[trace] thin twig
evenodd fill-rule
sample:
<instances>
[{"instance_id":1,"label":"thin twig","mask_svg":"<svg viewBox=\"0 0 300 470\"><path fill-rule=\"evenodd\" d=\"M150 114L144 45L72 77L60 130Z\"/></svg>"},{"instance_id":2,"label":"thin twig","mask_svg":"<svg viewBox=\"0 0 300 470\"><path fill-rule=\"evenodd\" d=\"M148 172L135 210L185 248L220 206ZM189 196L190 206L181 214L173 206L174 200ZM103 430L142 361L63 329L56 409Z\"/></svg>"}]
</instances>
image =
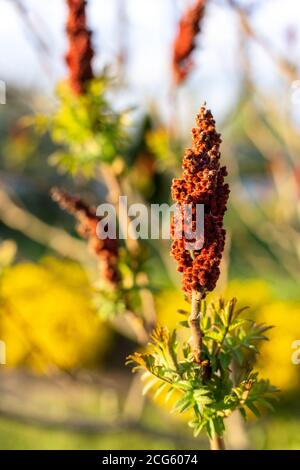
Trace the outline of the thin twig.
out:
<instances>
[{"instance_id":1,"label":"thin twig","mask_svg":"<svg viewBox=\"0 0 300 470\"><path fill-rule=\"evenodd\" d=\"M198 364L204 366L204 362L202 356L202 349L203 335L200 324L201 303L202 293L196 290L192 290L192 297L191 314L189 318L189 324L191 329L192 337L191 341L194 358L194 361ZM225 448L224 442L221 436L215 435L210 441L211 450L224 450ZM205 377L205 369L203 375Z\"/></svg>"},{"instance_id":2,"label":"thin twig","mask_svg":"<svg viewBox=\"0 0 300 470\"><path fill-rule=\"evenodd\" d=\"M251 24L248 18L247 12L239 6L235 0L228 0L228 4L235 10L239 17L241 26L246 36L255 41L270 57L276 64L278 68L286 78L290 81L297 80L297 71L296 67L283 57L280 56L265 40L265 39L257 34Z\"/></svg>"},{"instance_id":3,"label":"thin twig","mask_svg":"<svg viewBox=\"0 0 300 470\"><path fill-rule=\"evenodd\" d=\"M26 236L34 241L52 249L62 256L72 259L84 264L87 264L88 254L84 243L74 238L61 229L55 228L45 223L29 212L15 204L3 187L0 190L0 218L3 223L12 229L21 232Z\"/></svg>"},{"instance_id":4,"label":"thin twig","mask_svg":"<svg viewBox=\"0 0 300 470\"><path fill-rule=\"evenodd\" d=\"M122 184L118 175L114 168L110 166L106 166L102 165L100 169L102 177L108 190L108 194L107 198L115 207L118 216L119 224L125 238L126 247L133 258L140 252L140 248L138 240L131 238L128 229L130 222L127 211L120 210L119 199L123 194ZM147 343L149 336L156 324L156 313L154 301L152 293L147 287L149 280L146 273L139 273L144 286L140 293L143 306L145 309L144 314L146 326L144 325L140 318L135 316L132 312L127 316L127 320L131 323L139 344L143 344Z\"/></svg>"}]
</instances>

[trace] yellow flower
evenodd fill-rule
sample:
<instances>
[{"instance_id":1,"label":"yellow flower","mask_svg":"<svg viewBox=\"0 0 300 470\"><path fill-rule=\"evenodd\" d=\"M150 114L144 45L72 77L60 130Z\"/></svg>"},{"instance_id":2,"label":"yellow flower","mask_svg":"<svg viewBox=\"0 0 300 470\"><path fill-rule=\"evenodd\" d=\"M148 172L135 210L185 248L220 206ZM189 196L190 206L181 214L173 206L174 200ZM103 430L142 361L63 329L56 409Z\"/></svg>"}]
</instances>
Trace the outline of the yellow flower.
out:
<instances>
[{"instance_id":1,"label":"yellow flower","mask_svg":"<svg viewBox=\"0 0 300 470\"><path fill-rule=\"evenodd\" d=\"M91 304L92 292L87 276L81 267L73 262L63 261L48 258L38 264L28 262L19 264L7 269L2 278L0 289L0 337L6 344L7 366L26 365L38 371L44 371L49 367L54 366L64 369L70 369L78 366L92 363L107 346L108 332L101 323Z\"/></svg>"},{"instance_id":2,"label":"yellow flower","mask_svg":"<svg viewBox=\"0 0 300 470\"><path fill-rule=\"evenodd\" d=\"M294 390L300 385L300 365L296 365L292 363L292 355L295 350L292 347L292 343L296 340L300 340L300 303L288 301L277 301L265 306L262 310L258 318L259 321L274 325L274 327L268 334L270 341L263 344L261 349L261 353L258 359L258 366L264 376L270 379L273 384L277 386L284 392Z\"/></svg>"},{"instance_id":3,"label":"yellow flower","mask_svg":"<svg viewBox=\"0 0 300 470\"><path fill-rule=\"evenodd\" d=\"M189 312L190 305L185 299L182 291L178 290L171 290L171 289L163 292L157 297L156 302L156 306L158 319L158 323L162 325L166 326L171 330L175 328L178 325L179 321L184 320L184 317L178 313L179 308Z\"/></svg>"},{"instance_id":4,"label":"yellow flower","mask_svg":"<svg viewBox=\"0 0 300 470\"><path fill-rule=\"evenodd\" d=\"M249 306L250 310L252 311L256 310L262 306L272 301L272 291L269 284L265 281L260 279L237 279L231 281L228 286L226 290L226 298L230 298L235 297L238 299L239 305L244 306Z\"/></svg>"}]
</instances>

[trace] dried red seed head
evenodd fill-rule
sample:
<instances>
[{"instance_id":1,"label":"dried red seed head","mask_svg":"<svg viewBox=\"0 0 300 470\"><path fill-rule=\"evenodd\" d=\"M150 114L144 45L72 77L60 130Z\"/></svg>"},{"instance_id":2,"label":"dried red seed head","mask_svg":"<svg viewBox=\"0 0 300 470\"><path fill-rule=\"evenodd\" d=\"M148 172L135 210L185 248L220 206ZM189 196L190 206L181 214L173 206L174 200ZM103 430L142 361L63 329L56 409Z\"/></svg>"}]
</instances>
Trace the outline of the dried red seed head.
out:
<instances>
[{"instance_id":1,"label":"dried red seed head","mask_svg":"<svg viewBox=\"0 0 300 470\"><path fill-rule=\"evenodd\" d=\"M227 172L225 167L220 167L220 155L219 148L221 141L220 135L216 132L214 119L210 111L202 106L196 120L196 126L192 131L193 147L186 150L183 159L183 170L182 177L173 180L171 191L173 200L181 207L182 215L184 205L190 204L194 207L198 204L204 204L204 246L199 250L192 252L187 249L187 241L186 233L182 233L182 239L175 239L174 222L171 227L171 234L173 239L171 253L178 265L178 271L183 273L183 289L189 294L193 289L201 292L204 297L207 292L214 289L220 273L219 267L225 242L225 231L223 227L223 219L229 194L229 185L223 182ZM192 219L188 221L191 231L195 227L194 211Z\"/></svg>"},{"instance_id":2,"label":"dried red seed head","mask_svg":"<svg viewBox=\"0 0 300 470\"><path fill-rule=\"evenodd\" d=\"M178 85L183 82L191 70L193 65L191 54L196 46L196 35L200 32L201 22L204 15L206 0L195 0L195 4L185 12L180 20L176 37L173 46L173 73L175 81Z\"/></svg>"},{"instance_id":3,"label":"dried red seed head","mask_svg":"<svg viewBox=\"0 0 300 470\"><path fill-rule=\"evenodd\" d=\"M93 74L91 62L94 54L91 43L91 32L87 29L86 16L86 0L67 0L68 10L68 16L66 24L66 28L69 44L68 52L65 57L69 72L69 79L70 85L74 93L81 96L85 91L86 83L93 78Z\"/></svg>"},{"instance_id":4,"label":"dried red seed head","mask_svg":"<svg viewBox=\"0 0 300 470\"><path fill-rule=\"evenodd\" d=\"M120 277L118 269L118 239L100 239L97 234L97 227L100 220L96 215L96 211L93 207L89 206L82 201L80 197L71 195L54 187L51 192L52 198L62 208L74 216L78 222L77 231L80 236L88 240L88 244L91 250L98 258L103 279L110 283L110 284L115 287L119 284Z\"/></svg>"}]
</instances>

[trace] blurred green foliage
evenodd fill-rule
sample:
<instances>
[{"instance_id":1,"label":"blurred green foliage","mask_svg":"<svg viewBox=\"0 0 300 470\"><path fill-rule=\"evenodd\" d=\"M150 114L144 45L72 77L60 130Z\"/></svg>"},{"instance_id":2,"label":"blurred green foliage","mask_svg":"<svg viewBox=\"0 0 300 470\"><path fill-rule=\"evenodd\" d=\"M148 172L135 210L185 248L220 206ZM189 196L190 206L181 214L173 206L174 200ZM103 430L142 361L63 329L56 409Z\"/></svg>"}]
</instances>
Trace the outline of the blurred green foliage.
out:
<instances>
[{"instance_id":1,"label":"blurred green foliage","mask_svg":"<svg viewBox=\"0 0 300 470\"><path fill-rule=\"evenodd\" d=\"M101 162L111 163L114 159L124 151L126 139L125 125L126 113L120 114L112 109L106 97L109 79L105 76L89 81L87 93L75 96L67 82L60 83L57 88L57 95L59 102L59 106L49 120L43 116L37 116L36 125L40 131L49 128L53 141L62 147L50 156L50 162L67 172L71 174L82 173L86 176L92 177L95 170L95 166Z\"/></svg>"}]
</instances>

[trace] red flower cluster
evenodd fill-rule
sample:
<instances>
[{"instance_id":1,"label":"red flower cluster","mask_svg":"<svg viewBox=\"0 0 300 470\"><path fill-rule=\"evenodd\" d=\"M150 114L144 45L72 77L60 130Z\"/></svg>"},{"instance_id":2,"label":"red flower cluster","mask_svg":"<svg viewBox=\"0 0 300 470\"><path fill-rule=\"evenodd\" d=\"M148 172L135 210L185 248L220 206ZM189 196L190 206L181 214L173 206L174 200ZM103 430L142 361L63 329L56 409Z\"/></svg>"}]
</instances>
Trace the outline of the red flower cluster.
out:
<instances>
[{"instance_id":1,"label":"red flower cluster","mask_svg":"<svg viewBox=\"0 0 300 470\"><path fill-rule=\"evenodd\" d=\"M76 217L78 222L77 229L79 235L88 240L90 248L98 257L102 271L103 278L112 285L117 286L120 279L118 269L118 239L99 239L97 235L97 225L100 220L96 215L96 212L94 208L87 205L77 196L73 196L56 188L52 188L51 194L54 201L58 203L60 207Z\"/></svg>"},{"instance_id":2,"label":"red flower cluster","mask_svg":"<svg viewBox=\"0 0 300 470\"><path fill-rule=\"evenodd\" d=\"M85 10L86 4L86 0L67 0L68 8L68 17L66 25L66 30L69 41L69 49L65 57L69 70L69 79L71 87L75 94L79 95L84 94L86 82L93 78L93 73L91 63L94 53L91 44L91 32L87 29L86 20L86 14Z\"/></svg>"},{"instance_id":3,"label":"red flower cluster","mask_svg":"<svg viewBox=\"0 0 300 470\"><path fill-rule=\"evenodd\" d=\"M176 239L174 235L174 223L171 229L173 239L171 252L178 264L178 271L183 273L183 289L189 293L193 290L199 291L204 298L206 292L214 289L220 273L219 266L224 248L225 238L225 231L223 227L223 219L229 194L229 187L224 182L224 178L227 174L226 167L220 167L220 155L219 148L221 141L220 135L216 132L214 119L210 111L202 107L196 119L197 126L192 130L193 138L192 148L186 150L183 160L183 171L182 178L175 178L172 183L172 197L179 205L183 211L183 205L190 204L195 210L196 204L204 204L204 243L202 249L191 251L186 248L188 240L184 233L181 239ZM195 220L192 216L191 222L184 221L185 225L189 224L194 231Z\"/></svg>"},{"instance_id":4,"label":"red flower cluster","mask_svg":"<svg viewBox=\"0 0 300 470\"><path fill-rule=\"evenodd\" d=\"M194 5L186 11L179 22L177 34L173 46L173 73L176 84L179 84L184 81L186 77L189 73L192 67L193 63L190 57L192 52L196 46L195 42L197 34L200 32L200 27L201 21L204 15L206 0L196 0Z\"/></svg>"}]
</instances>

